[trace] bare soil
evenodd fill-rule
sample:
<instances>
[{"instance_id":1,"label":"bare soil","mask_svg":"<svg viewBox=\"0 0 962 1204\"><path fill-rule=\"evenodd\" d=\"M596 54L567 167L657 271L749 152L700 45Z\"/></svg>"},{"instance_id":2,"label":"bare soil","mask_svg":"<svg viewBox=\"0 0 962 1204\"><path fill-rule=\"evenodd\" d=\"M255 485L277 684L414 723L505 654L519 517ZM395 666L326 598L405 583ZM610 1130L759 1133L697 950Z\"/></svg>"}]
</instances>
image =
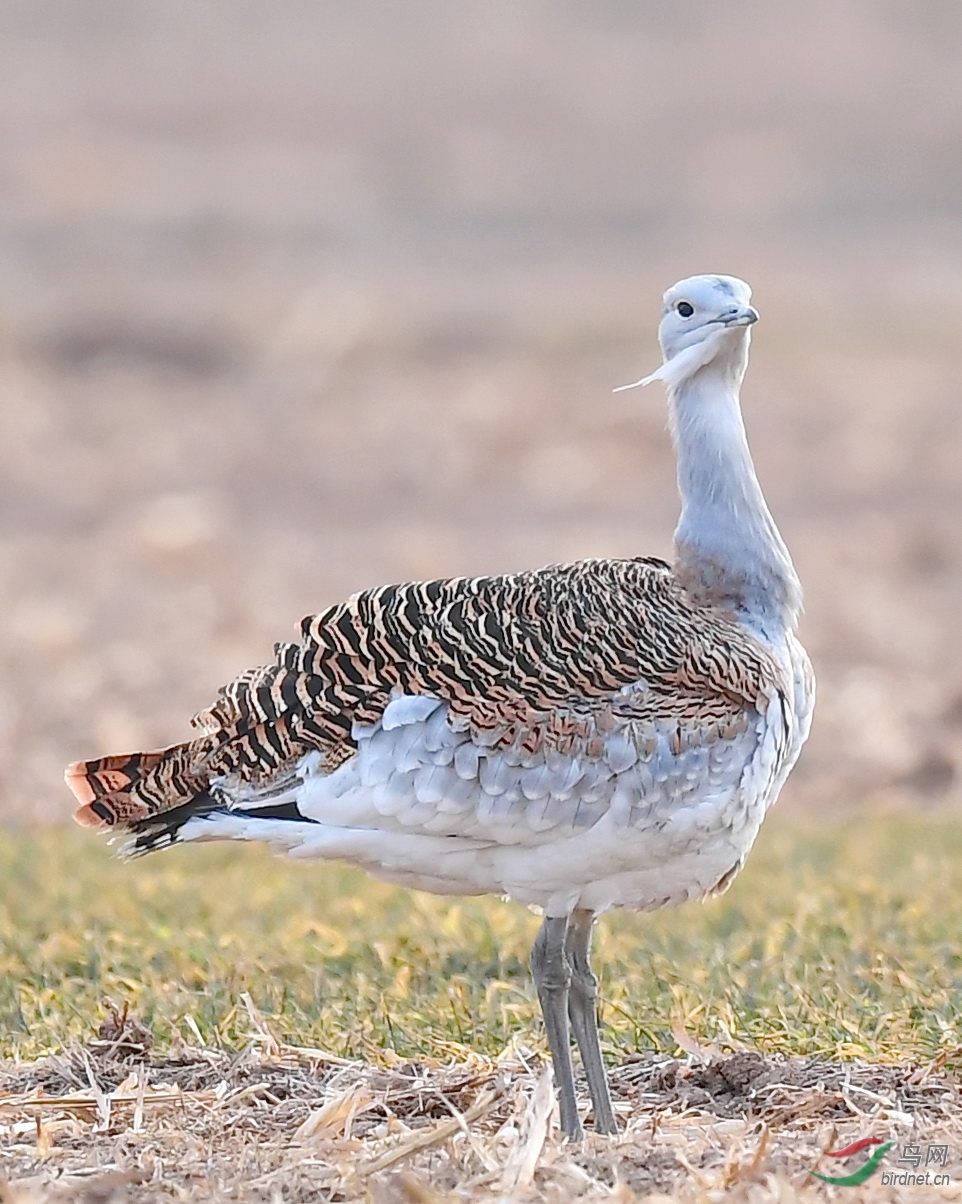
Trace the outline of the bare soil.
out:
<instances>
[{"instance_id":1,"label":"bare soil","mask_svg":"<svg viewBox=\"0 0 962 1204\"><path fill-rule=\"evenodd\" d=\"M941 3L908 14L896 5L688 5L413 3L400 12L379 0L338 7L310 3L135 6L112 0L79 9L62 0L8 5L0 19L0 102L8 123L0 163L0 818L57 821L70 814L61 767L74 757L174 741L219 685L289 636L297 619L360 587L392 579L509 570L586 555L667 554L677 505L661 395L609 393L658 362L654 334L661 289L692 270L727 270L751 279L763 317L744 401L760 474L808 589L805 628L822 689L815 732L785 801L832 811L878 803L957 803L962 742L962 645L953 635L962 599L960 343L962 324L962 161L952 150L962 112L962 9Z\"/></svg>"},{"instance_id":2,"label":"bare soil","mask_svg":"<svg viewBox=\"0 0 962 1204\"><path fill-rule=\"evenodd\" d=\"M470 1064L404 1063L379 1067L330 1059L322 1052L257 1041L240 1055L183 1047L172 1057L152 1058L143 1030L134 1029L33 1065L0 1067L0 1125L5 1151L0 1199L9 1204L40 1200L131 1201L188 1198L255 1201L623 1200L706 1200L777 1201L817 1199L811 1169L840 1176L860 1167L870 1151L835 1164L821 1154L865 1137L899 1138L883 1166L896 1174L914 1169L905 1147L919 1146L923 1163L933 1147L948 1146L942 1161L926 1168L961 1186L959 1081L952 1054L927 1067L764 1057L750 1050L722 1056L697 1051L683 1060L652 1054L632 1056L612 1071L612 1085L623 1133L614 1140L590 1136L582 1146L567 1145L557 1136L547 1074L516 1054L497 1064L478 1059ZM881 1171L854 1200L915 1199L916 1195L877 1194ZM958 1199L947 1189L930 1187L918 1199Z\"/></svg>"}]
</instances>

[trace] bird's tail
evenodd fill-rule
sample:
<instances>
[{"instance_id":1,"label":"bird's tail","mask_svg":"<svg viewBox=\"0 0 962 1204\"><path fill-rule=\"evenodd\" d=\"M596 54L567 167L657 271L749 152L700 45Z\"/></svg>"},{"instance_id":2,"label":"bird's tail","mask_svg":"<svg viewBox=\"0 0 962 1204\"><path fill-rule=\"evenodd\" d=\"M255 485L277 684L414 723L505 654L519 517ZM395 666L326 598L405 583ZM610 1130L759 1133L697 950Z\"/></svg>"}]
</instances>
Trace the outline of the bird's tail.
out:
<instances>
[{"instance_id":1,"label":"bird's tail","mask_svg":"<svg viewBox=\"0 0 962 1204\"><path fill-rule=\"evenodd\" d=\"M187 802L205 790L210 780L210 770L204 771L210 742L202 739L175 745L159 750L107 756L93 760L73 762L65 772L65 780L80 805L74 815L78 823L86 827L127 829L156 814Z\"/></svg>"}]
</instances>

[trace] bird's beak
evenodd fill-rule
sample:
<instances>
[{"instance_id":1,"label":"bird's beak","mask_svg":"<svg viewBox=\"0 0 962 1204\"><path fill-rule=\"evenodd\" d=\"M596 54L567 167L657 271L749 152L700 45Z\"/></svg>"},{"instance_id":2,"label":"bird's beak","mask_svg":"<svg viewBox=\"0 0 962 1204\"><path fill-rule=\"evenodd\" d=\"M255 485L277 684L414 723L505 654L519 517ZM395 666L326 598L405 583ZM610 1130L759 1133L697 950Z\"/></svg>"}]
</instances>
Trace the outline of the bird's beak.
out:
<instances>
[{"instance_id":1,"label":"bird's beak","mask_svg":"<svg viewBox=\"0 0 962 1204\"><path fill-rule=\"evenodd\" d=\"M728 327L744 327L752 325L758 320L759 315L756 309L751 306L745 306L718 320L720 323Z\"/></svg>"}]
</instances>

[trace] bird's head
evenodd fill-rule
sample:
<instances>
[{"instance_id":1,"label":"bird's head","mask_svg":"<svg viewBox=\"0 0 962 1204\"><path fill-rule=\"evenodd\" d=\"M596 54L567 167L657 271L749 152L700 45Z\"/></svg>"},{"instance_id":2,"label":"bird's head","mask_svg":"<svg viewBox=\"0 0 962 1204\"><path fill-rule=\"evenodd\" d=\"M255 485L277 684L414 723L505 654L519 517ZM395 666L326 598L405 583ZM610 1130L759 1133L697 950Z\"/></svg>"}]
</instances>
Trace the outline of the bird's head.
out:
<instances>
[{"instance_id":1,"label":"bird's head","mask_svg":"<svg viewBox=\"0 0 962 1204\"><path fill-rule=\"evenodd\" d=\"M645 385L656 380L664 380L670 390L675 390L711 362L730 372L738 382L745 370L751 325L759 318L757 312L750 304L751 290L745 282L735 277L720 275L702 275L688 278L672 286L663 296L664 305L658 335L664 361L661 367L649 376L622 389Z\"/></svg>"}]
</instances>

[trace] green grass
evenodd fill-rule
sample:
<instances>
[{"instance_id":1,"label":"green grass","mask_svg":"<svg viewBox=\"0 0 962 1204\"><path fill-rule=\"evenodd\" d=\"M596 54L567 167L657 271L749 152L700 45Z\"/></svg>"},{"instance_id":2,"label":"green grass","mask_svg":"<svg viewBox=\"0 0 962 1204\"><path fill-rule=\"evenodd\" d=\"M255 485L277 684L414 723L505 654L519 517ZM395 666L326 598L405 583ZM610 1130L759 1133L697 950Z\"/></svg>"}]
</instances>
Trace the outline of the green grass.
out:
<instances>
[{"instance_id":1,"label":"green grass","mask_svg":"<svg viewBox=\"0 0 962 1204\"><path fill-rule=\"evenodd\" d=\"M117 862L103 843L78 830L0 834L0 1056L31 1058L92 1035L103 1015L103 1001L128 1002L164 1049L179 1033L193 1042L191 1020L209 1044L242 1048L250 1029L238 996L247 990L281 1037L345 1056L375 1058L387 1047L402 1056L445 1056L463 1046L494 1055L513 1039L538 1044L537 1005L527 974L527 956L539 919L522 908L493 899L447 900L387 887L340 866L300 866L247 846L188 847L129 864ZM903 814L817 828L776 814L768 821L745 871L725 898L652 915L612 914L601 919L596 947L609 1053L651 1048L674 1050L673 1018L699 1038L740 1041L767 1052L921 1060L958 1043L962 993L962 820Z\"/></svg>"}]
</instances>

